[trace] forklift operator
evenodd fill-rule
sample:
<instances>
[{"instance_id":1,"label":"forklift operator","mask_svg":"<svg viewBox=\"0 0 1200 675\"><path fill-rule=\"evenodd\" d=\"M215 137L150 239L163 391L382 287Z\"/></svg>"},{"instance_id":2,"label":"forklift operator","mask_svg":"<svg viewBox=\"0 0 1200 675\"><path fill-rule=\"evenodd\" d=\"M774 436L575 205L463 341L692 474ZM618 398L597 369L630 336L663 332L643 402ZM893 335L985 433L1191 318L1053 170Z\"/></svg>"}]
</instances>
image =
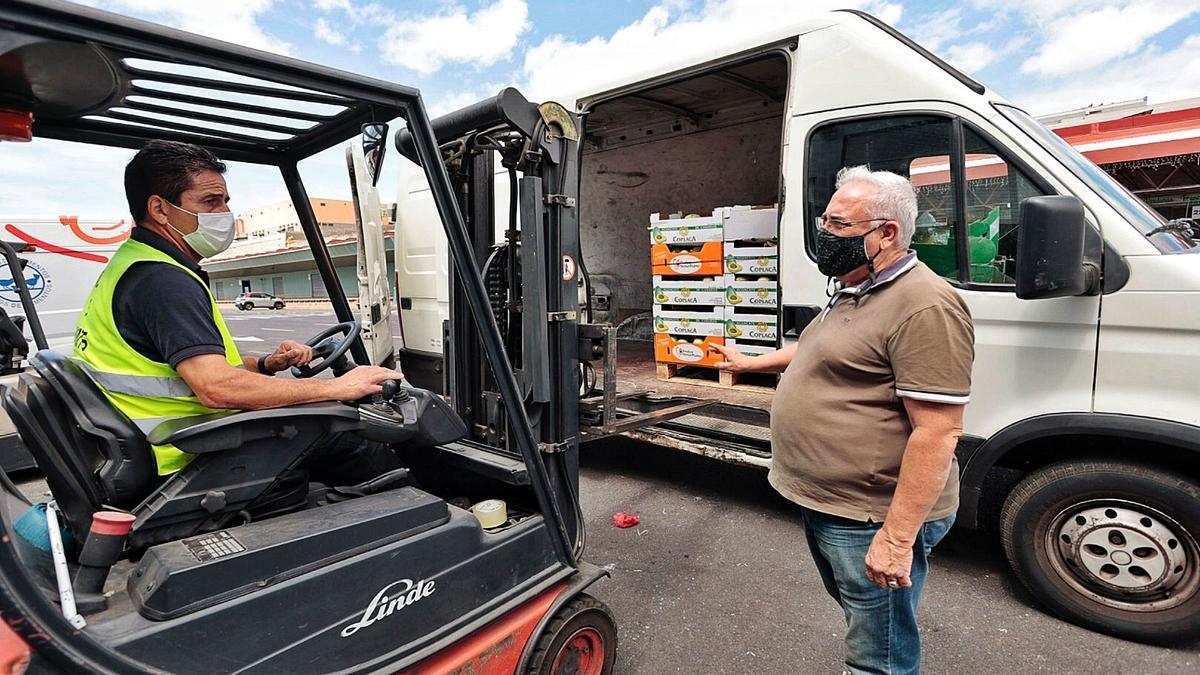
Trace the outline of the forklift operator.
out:
<instances>
[{"instance_id":1,"label":"forklift operator","mask_svg":"<svg viewBox=\"0 0 1200 675\"><path fill-rule=\"evenodd\" d=\"M76 331L73 354L114 405L146 433L166 419L229 410L254 410L333 400L351 401L380 392L383 381L399 379L399 372L376 366L360 366L335 379L273 379L272 375L291 366L307 364L313 357L311 348L288 339L272 353L261 357L241 356L222 316L198 261L225 251L234 238L234 219L224 176L225 164L205 148L180 142L150 141L137 153L125 168L125 190L135 228L105 267L83 308ZM400 465L388 447L347 437L318 450L306 465L325 482L345 486L366 480ZM159 476L170 475L185 466L192 457L171 445L153 446Z\"/></svg>"}]
</instances>

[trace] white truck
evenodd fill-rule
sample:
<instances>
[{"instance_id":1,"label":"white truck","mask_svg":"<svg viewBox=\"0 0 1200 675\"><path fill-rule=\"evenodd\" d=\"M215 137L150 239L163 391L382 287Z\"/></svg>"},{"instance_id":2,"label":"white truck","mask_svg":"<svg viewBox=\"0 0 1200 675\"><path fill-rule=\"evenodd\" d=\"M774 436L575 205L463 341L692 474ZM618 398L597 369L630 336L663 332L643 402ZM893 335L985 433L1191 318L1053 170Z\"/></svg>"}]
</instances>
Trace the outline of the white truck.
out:
<instances>
[{"instance_id":1,"label":"white truck","mask_svg":"<svg viewBox=\"0 0 1200 675\"><path fill-rule=\"evenodd\" d=\"M0 238L14 247L25 262L21 271L50 349L70 352L79 313L97 278L112 254L128 237L133 224L126 218L81 218L74 215L62 215L55 217L0 217ZM16 275L4 258L0 256L0 307L7 317L16 320L14 327L23 333L26 340L32 340L33 334L18 292ZM22 445L7 415L0 411L0 467L9 471L31 468L35 463ZM23 362L5 354L0 369L0 384L13 383L23 368ZM36 351L37 346L29 346L28 352Z\"/></svg>"},{"instance_id":2,"label":"white truck","mask_svg":"<svg viewBox=\"0 0 1200 675\"><path fill-rule=\"evenodd\" d=\"M1142 641L1169 641L1200 634L1200 284L1200 249L1184 222L1167 222L1029 115L876 19L850 10L779 29L777 35L699 62L656 71L573 101L582 121L576 210L588 320L623 326L620 336L651 308L649 213L709 213L717 206L779 204L779 333L794 335L827 303L827 281L812 258L816 223L833 190L833 176L843 166L864 164L910 176L917 188L922 224L934 226L913 244L923 260L958 288L975 317L976 349L972 393L958 455L962 481L959 528L998 524L1008 560L1037 600L1072 622ZM397 208L398 303L405 346L399 357L412 378L438 369L447 298L447 249L425 186L420 182L402 186ZM659 393L707 398L719 393L723 403L625 434L639 439L737 462L769 467L770 449L765 426L771 397L668 381L658 383ZM617 360L615 374L623 387L636 380L637 362ZM496 172L496 211L506 210L507 176ZM622 339L619 351L645 353L645 343ZM982 254L970 243L985 236L991 243Z\"/></svg>"}]
</instances>

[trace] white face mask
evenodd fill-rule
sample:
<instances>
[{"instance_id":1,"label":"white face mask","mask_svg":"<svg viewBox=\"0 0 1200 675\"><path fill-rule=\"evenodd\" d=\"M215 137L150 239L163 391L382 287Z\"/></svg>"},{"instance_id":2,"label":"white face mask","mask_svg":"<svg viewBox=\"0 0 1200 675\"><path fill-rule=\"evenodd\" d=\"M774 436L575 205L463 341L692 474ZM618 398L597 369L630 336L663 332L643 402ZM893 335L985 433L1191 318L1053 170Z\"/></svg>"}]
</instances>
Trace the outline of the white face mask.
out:
<instances>
[{"instance_id":1,"label":"white face mask","mask_svg":"<svg viewBox=\"0 0 1200 675\"><path fill-rule=\"evenodd\" d=\"M168 226L182 236L185 242L189 244L202 258L212 257L228 249L235 237L235 220L234 215L231 211L207 213L194 213L175 205L170 205L176 209L196 217L198 224L197 229L193 232L184 234L168 222Z\"/></svg>"}]
</instances>

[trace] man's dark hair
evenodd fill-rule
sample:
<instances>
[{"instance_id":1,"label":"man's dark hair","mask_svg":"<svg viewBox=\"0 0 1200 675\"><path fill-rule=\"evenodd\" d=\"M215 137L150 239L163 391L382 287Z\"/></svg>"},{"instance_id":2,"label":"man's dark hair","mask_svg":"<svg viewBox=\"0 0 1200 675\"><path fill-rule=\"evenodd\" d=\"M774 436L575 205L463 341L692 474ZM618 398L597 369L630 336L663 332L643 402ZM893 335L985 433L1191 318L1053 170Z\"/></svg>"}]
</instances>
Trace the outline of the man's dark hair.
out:
<instances>
[{"instance_id":1,"label":"man's dark hair","mask_svg":"<svg viewBox=\"0 0 1200 675\"><path fill-rule=\"evenodd\" d=\"M147 215L147 201L150 196L157 195L178 206L182 192L190 188L194 174L204 171L215 171L223 174L228 167L210 151L194 144L162 140L152 140L140 149L126 167L124 178L125 190L131 214L135 223L141 224Z\"/></svg>"}]
</instances>

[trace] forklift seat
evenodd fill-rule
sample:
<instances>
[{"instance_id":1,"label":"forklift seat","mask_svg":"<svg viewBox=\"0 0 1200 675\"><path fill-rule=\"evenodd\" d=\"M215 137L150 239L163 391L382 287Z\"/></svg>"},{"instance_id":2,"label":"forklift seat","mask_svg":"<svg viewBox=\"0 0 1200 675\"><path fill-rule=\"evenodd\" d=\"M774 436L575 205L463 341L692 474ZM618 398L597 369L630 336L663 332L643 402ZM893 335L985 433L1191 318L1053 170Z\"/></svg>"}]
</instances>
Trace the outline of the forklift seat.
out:
<instances>
[{"instance_id":1,"label":"forklift seat","mask_svg":"<svg viewBox=\"0 0 1200 675\"><path fill-rule=\"evenodd\" d=\"M284 472L298 465L329 434L357 429L359 416L355 408L339 403L320 403L257 411L214 413L165 421L146 435L112 404L76 361L45 349L28 360L34 372L21 374L16 385L3 388L3 405L43 473L59 507L78 542L86 538L94 512L106 508L125 509L137 517L128 541L135 549L222 528L272 487ZM159 478L151 444L170 444L197 456L179 472Z\"/></svg>"}]
</instances>

